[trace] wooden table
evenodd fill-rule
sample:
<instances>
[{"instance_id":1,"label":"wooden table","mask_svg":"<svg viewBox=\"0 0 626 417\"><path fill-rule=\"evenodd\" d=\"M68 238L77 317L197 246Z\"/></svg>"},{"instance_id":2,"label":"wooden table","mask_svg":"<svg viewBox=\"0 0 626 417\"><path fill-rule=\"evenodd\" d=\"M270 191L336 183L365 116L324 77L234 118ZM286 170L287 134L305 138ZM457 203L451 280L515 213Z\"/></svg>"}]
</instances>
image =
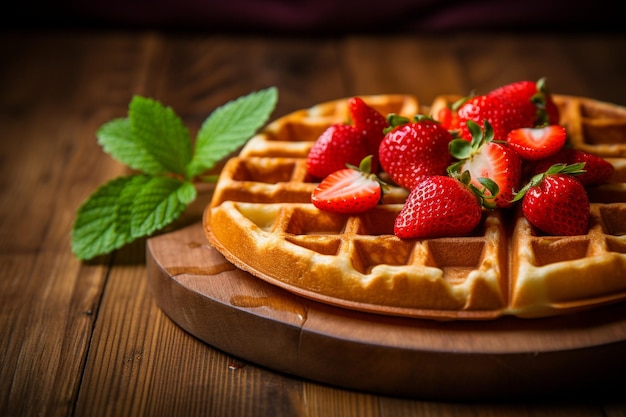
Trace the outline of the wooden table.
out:
<instances>
[{"instance_id":1,"label":"wooden table","mask_svg":"<svg viewBox=\"0 0 626 417\"><path fill-rule=\"evenodd\" d=\"M0 130L1 134L0 177L2 196L0 208L0 416L344 416L486 416L491 415L536 416L626 416L625 396L577 397L572 399L467 402L394 397L330 386L269 370L211 347L178 327L157 305L147 283L146 240L137 241L110 255L88 262L79 262L70 251L69 235L77 206L102 183L129 171L102 151L94 134L103 123L125 115L133 94L154 98L174 108L193 133L214 108L248 92L272 85L279 87L280 97L273 117L326 100L353 95L406 92L415 94L427 103L438 94L483 91L508 82L546 76L554 92L588 96L626 106L626 36L613 34L474 34L367 36L296 38L145 32L44 31L40 32L5 32L0 35ZM198 222L205 201L199 200L184 214L184 222Z\"/></svg>"}]
</instances>

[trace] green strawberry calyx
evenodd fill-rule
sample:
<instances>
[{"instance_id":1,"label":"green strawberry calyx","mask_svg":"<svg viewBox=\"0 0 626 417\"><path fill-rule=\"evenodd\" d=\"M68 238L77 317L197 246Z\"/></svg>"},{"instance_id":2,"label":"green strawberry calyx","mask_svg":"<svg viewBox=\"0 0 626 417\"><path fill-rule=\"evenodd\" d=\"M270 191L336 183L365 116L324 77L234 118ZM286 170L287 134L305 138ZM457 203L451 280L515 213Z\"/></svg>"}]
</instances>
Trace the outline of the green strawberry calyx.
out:
<instances>
[{"instance_id":1,"label":"green strawberry calyx","mask_svg":"<svg viewBox=\"0 0 626 417\"><path fill-rule=\"evenodd\" d=\"M435 123L440 123L436 120L430 116L422 114L418 114L414 115L412 119L410 118L393 113L389 113L386 117L387 122L389 126L384 129L383 132L385 134L389 132L395 128L412 122L419 122L425 120L431 121Z\"/></svg>"},{"instance_id":2,"label":"green strawberry calyx","mask_svg":"<svg viewBox=\"0 0 626 417\"><path fill-rule=\"evenodd\" d=\"M458 162L453 163L448 169L449 172L458 171L465 161L473 155L479 152L480 148L486 143L494 141L494 131L492 126L486 119L484 122L484 129L480 127L480 125L472 120L467 120L467 126L472 135L472 141L470 142L462 138L456 138L451 141L449 145L449 150L451 154Z\"/></svg>"},{"instance_id":3,"label":"green strawberry calyx","mask_svg":"<svg viewBox=\"0 0 626 417\"><path fill-rule=\"evenodd\" d=\"M543 77L538 80L536 84L537 92L531 97L531 101L535 106L537 110L536 111L537 126L544 126L549 124L549 116L547 110L547 98L550 94L547 86L546 79Z\"/></svg>"},{"instance_id":4,"label":"green strawberry calyx","mask_svg":"<svg viewBox=\"0 0 626 417\"><path fill-rule=\"evenodd\" d=\"M468 170L461 173L455 172L450 172L449 176L457 179L475 195L481 207L491 210L496 208L495 198L499 192L499 187L494 181L489 178L478 178L477 180L483 187L479 188L471 182L471 176ZM490 191L487 195L486 191Z\"/></svg>"},{"instance_id":5,"label":"green strawberry calyx","mask_svg":"<svg viewBox=\"0 0 626 417\"><path fill-rule=\"evenodd\" d=\"M567 165L563 163L558 163L551 166L544 172L534 175L515 195L512 201L513 202L521 200L530 188L537 186L548 176L557 174L580 175L587 171L584 170L585 162Z\"/></svg>"}]
</instances>

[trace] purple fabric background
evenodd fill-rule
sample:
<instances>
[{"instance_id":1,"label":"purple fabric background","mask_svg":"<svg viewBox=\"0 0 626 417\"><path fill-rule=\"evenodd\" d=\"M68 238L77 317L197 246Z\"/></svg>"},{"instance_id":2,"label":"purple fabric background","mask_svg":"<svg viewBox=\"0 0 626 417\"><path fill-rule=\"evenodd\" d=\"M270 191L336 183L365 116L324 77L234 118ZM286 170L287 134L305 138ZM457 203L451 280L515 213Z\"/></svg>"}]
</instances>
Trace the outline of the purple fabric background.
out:
<instances>
[{"instance_id":1,"label":"purple fabric background","mask_svg":"<svg viewBox=\"0 0 626 417\"><path fill-rule=\"evenodd\" d=\"M564 30L578 31L599 30L622 31L620 15L607 0L591 2L556 0L382 0L375 1L341 0L86 0L60 0L53 2L42 0L28 2L16 2L15 11L3 11L5 25L54 26L105 26L212 31L257 31L283 33L293 33L384 32L404 31L433 32L460 30Z\"/></svg>"}]
</instances>

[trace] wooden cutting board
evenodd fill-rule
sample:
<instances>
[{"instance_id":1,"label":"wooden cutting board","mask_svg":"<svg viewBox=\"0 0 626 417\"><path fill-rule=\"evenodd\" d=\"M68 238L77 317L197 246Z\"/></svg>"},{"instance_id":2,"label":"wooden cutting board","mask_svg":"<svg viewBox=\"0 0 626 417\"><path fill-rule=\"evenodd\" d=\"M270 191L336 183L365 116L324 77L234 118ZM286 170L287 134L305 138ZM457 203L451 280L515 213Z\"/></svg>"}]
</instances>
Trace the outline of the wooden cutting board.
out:
<instances>
[{"instance_id":1,"label":"wooden cutting board","mask_svg":"<svg viewBox=\"0 0 626 417\"><path fill-rule=\"evenodd\" d=\"M624 390L626 370L626 302L571 315L541 319L522 319L507 317L486 321L437 321L392 317L347 310L300 297L258 279L236 268L208 243L201 224L197 222L170 233L150 238L147 243L148 280L157 304L179 326L204 342L233 356L277 371L317 382L344 388L386 395L434 399L459 400L551 398L563 394L603 395Z\"/></svg>"}]
</instances>

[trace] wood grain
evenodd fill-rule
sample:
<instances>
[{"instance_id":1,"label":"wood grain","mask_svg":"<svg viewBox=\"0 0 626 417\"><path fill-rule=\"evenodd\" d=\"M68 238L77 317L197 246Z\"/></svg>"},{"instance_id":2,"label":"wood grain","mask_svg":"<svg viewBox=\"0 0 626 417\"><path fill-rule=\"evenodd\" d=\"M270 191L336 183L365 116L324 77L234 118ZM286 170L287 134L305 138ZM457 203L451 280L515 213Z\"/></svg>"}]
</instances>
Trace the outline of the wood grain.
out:
<instances>
[{"instance_id":1,"label":"wood grain","mask_svg":"<svg viewBox=\"0 0 626 417\"><path fill-rule=\"evenodd\" d=\"M411 399L366 393L300 378L255 365L209 345L177 326L158 306L148 287L145 241L139 241L112 254L87 262L79 262L70 251L69 238L75 210L88 195L106 181L129 172L98 147L94 133L106 121L126 115L133 93L155 98L173 107L193 133L215 107L242 94L271 85L279 87L279 103L273 117L323 101L358 94L409 92L428 100L443 91L463 93L473 88L484 90L515 79L547 76L554 92L591 97L626 105L624 77L626 37L620 34L451 34L437 37L412 34L303 38L185 33L62 30L0 33L3 63L0 67L0 192L0 416L283 416L494 416L626 416L626 403L621 397L567 399L481 402ZM181 228L199 219L200 209L192 207L178 224Z\"/></svg>"}]
</instances>

